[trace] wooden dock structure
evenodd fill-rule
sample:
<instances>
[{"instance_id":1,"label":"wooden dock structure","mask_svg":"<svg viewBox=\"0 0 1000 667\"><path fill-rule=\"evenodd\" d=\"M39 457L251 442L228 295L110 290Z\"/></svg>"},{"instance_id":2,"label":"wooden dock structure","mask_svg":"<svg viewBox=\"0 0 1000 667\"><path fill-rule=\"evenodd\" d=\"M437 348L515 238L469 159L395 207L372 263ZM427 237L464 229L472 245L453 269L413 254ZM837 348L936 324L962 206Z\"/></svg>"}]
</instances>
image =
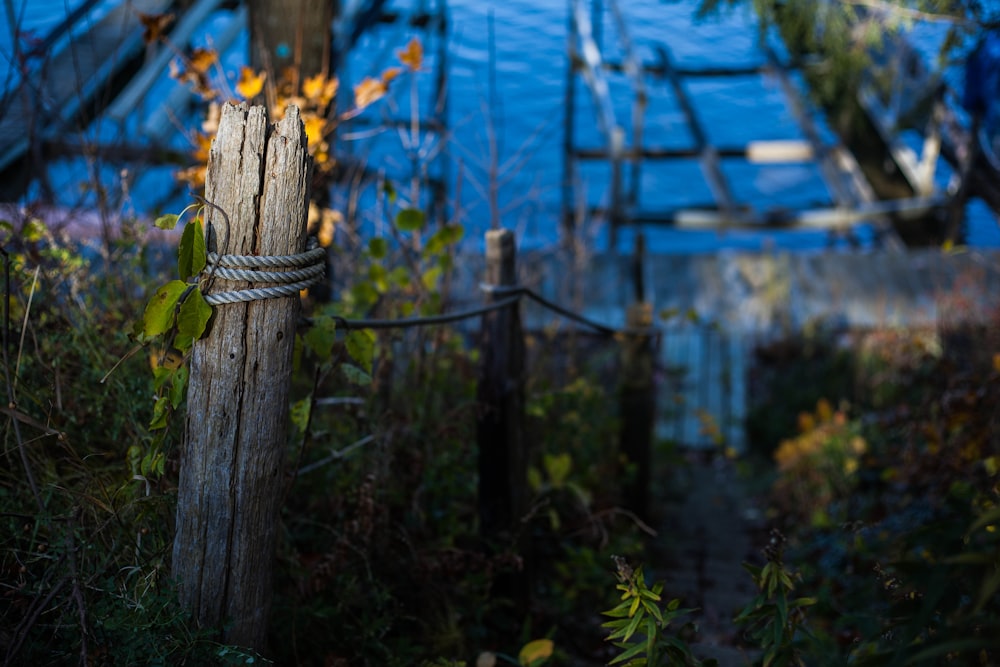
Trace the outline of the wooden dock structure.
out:
<instances>
[{"instance_id":1,"label":"wooden dock structure","mask_svg":"<svg viewBox=\"0 0 1000 667\"><path fill-rule=\"evenodd\" d=\"M1000 214L1000 172L994 164L978 155L977 142L967 120L959 118L959 94L948 86L940 76L929 71L922 57L902 35L893 35L875 56L881 73L880 78L890 82L889 86L878 86L870 77L858 90L858 103L884 145L887 153L911 190L918 196L926 196L934 191L935 171L939 155L948 162L957 178L956 198L960 200L972 195L980 197L995 212ZM910 127L920 135L921 143L919 152L900 139L900 132Z\"/></svg>"},{"instance_id":2,"label":"wooden dock structure","mask_svg":"<svg viewBox=\"0 0 1000 667\"><path fill-rule=\"evenodd\" d=\"M589 207L586 213L609 221L612 248L617 229L625 225L668 225L685 229L716 229L741 228L761 231L794 228L842 230L862 221L874 224L887 247L902 248L888 222L927 214L945 202L939 193L921 191L912 197L879 202L853 155L839 139L823 139L814 122L818 112L788 74L792 66L781 61L771 48L764 46L765 63L743 67L683 68L674 63L668 44L654 44L655 61L639 64L617 0L572 0L570 8L564 156L563 225L570 232L580 212L574 187L582 163L603 160L610 165L610 180L602 207ZM752 141L736 146L716 146L710 142L705 124L686 87L687 80L756 75L767 75L777 80L804 139L800 141ZM757 164L816 163L830 194L830 204L818 208L761 210L751 202L738 201L721 165L723 159L738 159ZM642 163L697 158L713 200L682 208L650 209L640 201L637 184ZM680 108L693 143L681 148L644 145L643 123L648 104L648 86L666 85ZM574 134L578 79L582 81L593 102L603 146L581 146ZM632 120L617 119L607 78L623 75L632 86ZM605 10L612 16L621 62L610 61L602 55L602 24ZM625 179L630 178L631 187L625 188Z\"/></svg>"}]
</instances>

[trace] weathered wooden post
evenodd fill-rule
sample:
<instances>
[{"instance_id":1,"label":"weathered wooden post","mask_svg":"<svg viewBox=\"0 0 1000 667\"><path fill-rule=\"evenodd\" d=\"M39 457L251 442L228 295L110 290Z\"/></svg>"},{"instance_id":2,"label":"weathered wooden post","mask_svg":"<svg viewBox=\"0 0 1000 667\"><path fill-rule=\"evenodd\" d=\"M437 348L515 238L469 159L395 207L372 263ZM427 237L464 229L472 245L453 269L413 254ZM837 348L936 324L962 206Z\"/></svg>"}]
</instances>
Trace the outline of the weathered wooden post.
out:
<instances>
[{"instance_id":1,"label":"weathered wooden post","mask_svg":"<svg viewBox=\"0 0 1000 667\"><path fill-rule=\"evenodd\" d=\"M218 628L224 642L264 650L272 591L272 571L282 483L294 335L300 304L296 296L217 305L207 337L197 342L191 358L187 418L179 481L173 567L181 601L201 627ZM269 127L266 109L244 105L225 107L207 165L206 200L215 206L204 209L210 249L226 255L276 256L300 253L305 249L310 160L303 126L296 108L289 108L283 121ZM246 288L250 283L216 278L209 293Z\"/></svg>"},{"instance_id":2,"label":"weathered wooden post","mask_svg":"<svg viewBox=\"0 0 1000 667\"><path fill-rule=\"evenodd\" d=\"M620 391L620 450L627 462L635 467L635 473L623 490L623 500L627 508L643 519L648 519L648 499L651 476L651 456L656 404L653 368L654 364L654 352L652 332L653 318L652 305L645 301L643 273L644 240L641 234L637 236L633 276L637 301L626 308L626 330L623 336L621 358L622 379Z\"/></svg>"},{"instance_id":3,"label":"weathered wooden post","mask_svg":"<svg viewBox=\"0 0 1000 667\"><path fill-rule=\"evenodd\" d=\"M494 539L512 528L513 523L522 517L526 507L526 460L524 428L524 342L521 328L519 303L485 314L482 319L481 367L478 388L479 414L477 423L480 531L484 537ZM486 263L485 282L492 286L509 287L516 285L515 240L511 230L491 230L486 232ZM502 293L488 294L488 302L496 302L509 296Z\"/></svg>"}]
</instances>

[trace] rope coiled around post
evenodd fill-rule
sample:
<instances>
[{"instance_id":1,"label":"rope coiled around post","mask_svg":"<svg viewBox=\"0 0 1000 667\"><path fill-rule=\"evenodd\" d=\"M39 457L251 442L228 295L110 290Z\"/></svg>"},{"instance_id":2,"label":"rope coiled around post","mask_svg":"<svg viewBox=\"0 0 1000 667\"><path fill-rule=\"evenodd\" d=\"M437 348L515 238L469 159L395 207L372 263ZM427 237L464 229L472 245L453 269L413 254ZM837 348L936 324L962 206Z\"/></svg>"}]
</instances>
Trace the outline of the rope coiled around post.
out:
<instances>
[{"instance_id":1,"label":"rope coiled around post","mask_svg":"<svg viewBox=\"0 0 1000 667\"><path fill-rule=\"evenodd\" d=\"M263 287L253 287L204 295L205 301L212 306L297 295L302 290L319 282L324 275L326 263L326 251L319 246L315 238L310 238L305 252L291 255L264 256L246 255L220 255L215 252L208 253L206 266L203 272L206 276L234 280L274 283Z\"/></svg>"}]
</instances>

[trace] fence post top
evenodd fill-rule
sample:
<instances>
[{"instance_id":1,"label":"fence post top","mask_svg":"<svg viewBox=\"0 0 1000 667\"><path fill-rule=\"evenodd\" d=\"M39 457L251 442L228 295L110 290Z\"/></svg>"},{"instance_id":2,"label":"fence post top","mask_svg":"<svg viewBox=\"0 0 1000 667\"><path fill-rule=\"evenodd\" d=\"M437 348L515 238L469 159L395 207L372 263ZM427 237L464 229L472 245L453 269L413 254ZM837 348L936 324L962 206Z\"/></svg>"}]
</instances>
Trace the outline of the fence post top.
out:
<instances>
[{"instance_id":1,"label":"fence post top","mask_svg":"<svg viewBox=\"0 0 1000 667\"><path fill-rule=\"evenodd\" d=\"M515 248L515 243L514 232L508 229L495 229L486 231L485 236L487 257L495 257L513 255Z\"/></svg>"}]
</instances>

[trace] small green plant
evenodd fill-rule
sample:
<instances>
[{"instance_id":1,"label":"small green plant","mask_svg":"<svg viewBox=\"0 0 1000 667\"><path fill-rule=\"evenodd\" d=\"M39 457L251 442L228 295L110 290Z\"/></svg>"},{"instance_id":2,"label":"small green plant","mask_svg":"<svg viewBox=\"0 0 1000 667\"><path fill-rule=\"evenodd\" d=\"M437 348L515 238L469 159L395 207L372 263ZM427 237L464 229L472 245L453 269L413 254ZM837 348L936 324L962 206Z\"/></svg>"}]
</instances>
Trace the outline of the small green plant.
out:
<instances>
[{"instance_id":1,"label":"small green plant","mask_svg":"<svg viewBox=\"0 0 1000 667\"><path fill-rule=\"evenodd\" d=\"M670 624L691 613L694 609L681 609L679 598L663 603L663 582L657 582L650 588L646 583L644 574L641 567L633 569L623 558L615 557L618 582L616 589L622 592L620 604L602 614L614 619L601 624L612 632L605 638L622 650L609 664L622 664L628 667L667 665L714 665L715 661L700 662L692 655L688 646L683 640L665 632Z\"/></svg>"},{"instance_id":2,"label":"small green plant","mask_svg":"<svg viewBox=\"0 0 1000 667\"><path fill-rule=\"evenodd\" d=\"M816 599L805 597L790 599L790 594L795 590L794 579L796 575L787 569L783 562L785 537L777 531L772 531L770 541L763 551L768 562L762 567L745 564L760 592L740 613L735 619L736 623L747 627L748 634L762 651L760 662L762 667L793 665L806 666L802 656L802 636L806 633L804 609L816 603Z\"/></svg>"}]
</instances>

